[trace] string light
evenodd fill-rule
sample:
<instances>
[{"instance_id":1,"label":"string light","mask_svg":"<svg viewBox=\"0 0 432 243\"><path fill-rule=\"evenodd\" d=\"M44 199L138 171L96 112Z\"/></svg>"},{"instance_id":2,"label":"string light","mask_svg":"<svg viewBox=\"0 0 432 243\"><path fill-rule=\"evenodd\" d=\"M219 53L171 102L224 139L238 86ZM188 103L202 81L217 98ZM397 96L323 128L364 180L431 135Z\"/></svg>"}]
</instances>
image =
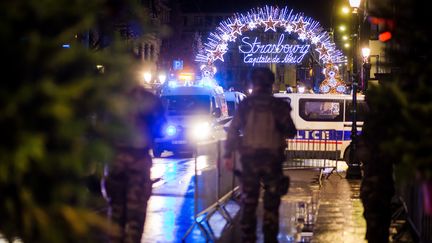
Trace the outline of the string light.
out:
<instances>
[{"instance_id":1,"label":"string light","mask_svg":"<svg viewBox=\"0 0 432 243\"><path fill-rule=\"evenodd\" d=\"M223 56L226 52L230 43L236 41L238 37L248 31L255 30L262 28L264 32L271 31L277 32L280 27L282 31L289 34L294 33L298 35L298 39L304 41L308 41L314 45L310 47L319 53L319 58L322 64L331 63L343 63L345 58L341 51L337 49L328 32L321 27L318 21L299 13L295 13L286 7L281 8L270 6L266 6L252 9L245 14L236 14L232 17L225 20L221 21L215 31L210 34L207 41L204 45L204 52L197 54L196 61L203 64L210 65L217 60L224 61Z\"/></svg>"}]
</instances>

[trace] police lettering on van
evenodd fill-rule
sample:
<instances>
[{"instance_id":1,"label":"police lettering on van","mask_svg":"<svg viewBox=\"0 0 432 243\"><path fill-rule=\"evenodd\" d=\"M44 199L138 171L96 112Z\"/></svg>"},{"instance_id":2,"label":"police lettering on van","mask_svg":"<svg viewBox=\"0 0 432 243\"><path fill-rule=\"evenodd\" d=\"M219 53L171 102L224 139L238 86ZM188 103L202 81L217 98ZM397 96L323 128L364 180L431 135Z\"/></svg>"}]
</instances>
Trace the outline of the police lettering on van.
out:
<instances>
[{"instance_id":1,"label":"police lettering on van","mask_svg":"<svg viewBox=\"0 0 432 243\"><path fill-rule=\"evenodd\" d=\"M290 103L292 108L292 118L298 130L298 135L294 138L295 142L301 143L309 140L316 144L324 143L329 144L338 144L334 147L340 152L339 157L347 161L348 157L349 146L351 141L351 132L352 122L351 118L352 98L350 95L336 94L311 94L289 93L276 93L274 96ZM367 108L363 95L359 95L357 109L357 124L360 134Z\"/></svg>"}]
</instances>

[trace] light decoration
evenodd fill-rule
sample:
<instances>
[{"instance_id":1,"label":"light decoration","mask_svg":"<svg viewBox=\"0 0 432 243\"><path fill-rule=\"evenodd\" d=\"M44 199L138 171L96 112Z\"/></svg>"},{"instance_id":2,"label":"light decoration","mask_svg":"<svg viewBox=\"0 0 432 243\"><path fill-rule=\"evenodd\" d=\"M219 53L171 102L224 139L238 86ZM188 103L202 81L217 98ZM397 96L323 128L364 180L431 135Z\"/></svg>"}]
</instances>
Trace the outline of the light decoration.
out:
<instances>
[{"instance_id":1,"label":"light decoration","mask_svg":"<svg viewBox=\"0 0 432 243\"><path fill-rule=\"evenodd\" d=\"M305 41L307 38L306 34L304 33L300 33L298 39L302 41Z\"/></svg>"},{"instance_id":2,"label":"light decoration","mask_svg":"<svg viewBox=\"0 0 432 243\"><path fill-rule=\"evenodd\" d=\"M233 24L228 24L228 25L231 29L231 34L237 34L242 35L241 29L246 25L244 24L243 24L238 20L240 19L235 19Z\"/></svg>"},{"instance_id":3,"label":"light decoration","mask_svg":"<svg viewBox=\"0 0 432 243\"><path fill-rule=\"evenodd\" d=\"M312 44L316 44L320 41L320 37L316 36L315 36L311 38L311 42Z\"/></svg>"},{"instance_id":4,"label":"light decoration","mask_svg":"<svg viewBox=\"0 0 432 243\"><path fill-rule=\"evenodd\" d=\"M257 26L255 22L249 22L248 25L249 30L255 30L253 29L257 28Z\"/></svg>"},{"instance_id":5,"label":"light decoration","mask_svg":"<svg viewBox=\"0 0 432 243\"><path fill-rule=\"evenodd\" d=\"M303 45L297 44L286 44L285 39L285 34L281 34L279 37L278 42L274 44L264 44L256 37L253 39L247 36L243 37L241 41L243 43L238 48L240 53L244 54L244 59L242 60L246 63L249 63L253 65L263 63L275 63L292 64L296 64L301 63L306 54L309 52L310 44L304 44ZM300 35L299 38L302 38Z\"/></svg>"},{"instance_id":6,"label":"light decoration","mask_svg":"<svg viewBox=\"0 0 432 243\"><path fill-rule=\"evenodd\" d=\"M305 16L301 13L296 13L287 7L281 8L270 6L253 8L244 14L236 14L232 17L225 20L221 21L215 31L209 34L208 40L204 45L204 52L197 54L196 61L202 64L212 66L216 60L224 61L223 55L227 52L229 44L236 41L238 37L249 31L262 29L264 31L282 32L279 40L285 38L282 34L296 34L298 39L312 44L312 48L318 53L320 62L324 65L328 63L343 63L345 58L341 51L337 49L328 32L323 29L317 21ZM287 63L298 64L304 51L309 51L311 45L307 44L303 45L290 45L285 43L280 44L287 48L279 47L275 44L262 44L257 40L244 36L240 41L247 46L238 49L240 52L244 51L245 57L249 54L259 54L258 56L245 58L245 62L255 65L257 63ZM263 53L253 52L256 50L244 50L252 45L256 46L255 49L260 47ZM284 54L284 56L278 56L278 54Z\"/></svg>"},{"instance_id":7,"label":"light decoration","mask_svg":"<svg viewBox=\"0 0 432 243\"><path fill-rule=\"evenodd\" d=\"M267 20L263 20L262 22L263 22L265 26L265 30L263 31L267 32L269 30L275 31L276 33L276 26L278 25L279 21L274 21L272 17L272 16L271 14Z\"/></svg>"},{"instance_id":8,"label":"light decoration","mask_svg":"<svg viewBox=\"0 0 432 243\"><path fill-rule=\"evenodd\" d=\"M309 23L304 21L303 22L303 18L301 15L298 20L293 23L295 27L294 31L298 33L303 33L307 30L305 29L308 24L309 26Z\"/></svg>"},{"instance_id":9,"label":"light decoration","mask_svg":"<svg viewBox=\"0 0 432 243\"><path fill-rule=\"evenodd\" d=\"M292 33L292 32L294 29L292 24L287 24L285 28L285 32Z\"/></svg>"},{"instance_id":10,"label":"light decoration","mask_svg":"<svg viewBox=\"0 0 432 243\"><path fill-rule=\"evenodd\" d=\"M332 63L327 63L325 68L323 69L323 73L325 76L325 78L321 84L319 89L321 93L328 94L343 94L347 92L347 86L345 82L340 78L338 66Z\"/></svg>"}]
</instances>

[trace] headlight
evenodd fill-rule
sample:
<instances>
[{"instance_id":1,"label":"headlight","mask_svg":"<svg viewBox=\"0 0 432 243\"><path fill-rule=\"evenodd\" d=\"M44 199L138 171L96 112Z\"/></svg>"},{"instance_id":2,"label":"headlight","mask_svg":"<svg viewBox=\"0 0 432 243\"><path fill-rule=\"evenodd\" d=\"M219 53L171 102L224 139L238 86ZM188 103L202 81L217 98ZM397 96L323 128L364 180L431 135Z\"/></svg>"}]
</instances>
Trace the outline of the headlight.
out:
<instances>
[{"instance_id":1,"label":"headlight","mask_svg":"<svg viewBox=\"0 0 432 243\"><path fill-rule=\"evenodd\" d=\"M174 136L174 134L175 136L177 132L177 128L175 126L171 125L170 125L166 127L165 130L165 134L170 137Z\"/></svg>"},{"instance_id":2,"label":"headlight","mask_svg":"<svg viewBox=\"0 0 432 243\"><path fill-rule=\"evenodd\" d=\"M192 129L192 133L193 137L197 140L201 140L206 139L209 137L211 129L210 124L207 122L202 122L194 125Z\"/></svg>"}]
</instances>

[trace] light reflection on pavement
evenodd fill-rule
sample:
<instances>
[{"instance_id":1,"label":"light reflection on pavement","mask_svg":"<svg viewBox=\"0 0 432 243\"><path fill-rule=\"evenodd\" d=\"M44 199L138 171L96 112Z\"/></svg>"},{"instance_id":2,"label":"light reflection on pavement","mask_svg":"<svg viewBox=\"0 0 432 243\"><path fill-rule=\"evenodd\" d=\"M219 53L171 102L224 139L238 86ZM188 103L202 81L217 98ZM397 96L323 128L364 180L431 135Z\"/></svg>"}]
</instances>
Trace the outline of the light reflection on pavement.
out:
<instances>
[{"instance_id":1,"label":"light reflection on pavement","mask_svg":"<svg viewBox=\"0 0 432 243\"><path fill-rule=\"evenodd\" d=\"M198 187L194 186L195 159L191 158L177 158L169 157L161 159L155 159L152 171L152 179L157 180L153 188L153 193L148 206L146 223L143 235L142 243L167 242L181 242L182 238L187 230L193 224L194 206L194 191L197 190L198 194L197 206L201 210L214 203L217 196L217 190L215 185L217 168L211 156L201 156L197 158L198 176ZM324 191L320 190L317 180L319 173L316 169L288 170L292 183L288 195L283 197L280 209L280 227L279 242L329 242L336 237L349 238L354 241L346 242L362 242L361 236L364 232L364 223L359 224L348 221L339 226L337 231L330 230L334 224L325 219L333 219L332 211L324 214L322 210L329 206L331 210L340 210L350 215L353 207L356 216L350 219L354 221L361 221L361 214L362 210L361 203L356 199L352 201L348 200L351 194L357 192L358 188L349 187L347 182L335 174L325 181ZM209 220L218 242L241 242L239 230L238 216L235 220L235 227L225 228L227 222L219 213L215 213L213 217ZM185 242L206 242L199 230L195 228ZM223 193L230 189L231 184L225 171L221 181L221 186ZM239 205L231 202L227 209L231 215L236 215L239 209ZM258 243L263 240L261 231L262 221L258 220ZM328 206L328 196L343 199L340 203L331 202ZM339 188L335 194L329 193L329 187ZM344 164L338 163L338 171L344 171ZM263 212L261 206L256 213L261 216ZM349 228L344 228L343 224L348 224ZM317 226L317 217L320 219ZM325 196L321 199L322 192ZM321 217L316 216L321 212Z\"/></svg>"},{"instance_id":2,"label":"light reflection on pavement","mask_svg":"<svg viewBox=\"0 0 432 243\"><path fill-rule=\"evenodd\" d=\"M180 242L189 227L193 224L194 206L194 190L196 189L194 185L195 161L193 158L180 158L169 157L153 160L152 175L152 180L157 180L153 187L153 192L148 205L146 222L142 242L150 243L157 242ZM214 203L210 201L214 198L205 194L211 191L212 184L205 180L207 177L210 181L215 179L216 167L207 156L199 156L197 159L197 166L199 178L198 187L200 199L198 203L198 208L203 209L212 203ZM196 228L189 237L187 242L206 242L199 231ZM222 218L215 215L213 222L218 226L227 224Z\"/></svg>"}]
</instances>

